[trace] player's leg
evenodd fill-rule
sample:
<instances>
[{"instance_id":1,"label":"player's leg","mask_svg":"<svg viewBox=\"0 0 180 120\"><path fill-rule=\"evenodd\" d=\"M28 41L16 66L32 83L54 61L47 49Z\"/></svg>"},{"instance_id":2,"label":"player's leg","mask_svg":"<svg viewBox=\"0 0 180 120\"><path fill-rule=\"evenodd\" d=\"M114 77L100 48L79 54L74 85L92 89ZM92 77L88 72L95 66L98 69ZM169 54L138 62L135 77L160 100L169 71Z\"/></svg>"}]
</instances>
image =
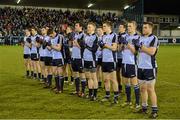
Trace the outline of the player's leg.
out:
<instances>
[{"instance_id":1,"label":"player's leg","mask_svg":"<svg viewBox=\"0 0 180 120\"><path fill-rule=\"evenodd\" d=\"M134 87L135 99L136 109L140 108L140 100L139 102L140 94L140 90L138 82L137 77L132 77L134 78L130 78L131 83Z\"/></svg>"},{"instance_id":2,"label":"player's leg","mask_svg":"<svg viewBox=\"0 0 180 120\"><path fill-rule=\"evenodd\" d=\"M96 70L97 69L93 68L90 74L91 74L91 77L93 81L93 99L91 100L95 101L97 98L98 84L97 76L96 71Z\"/></svg>"},{"instance_id":3,"label":"player's leg","mask_svg":"<svg viewBox=\"0 0 180 120\"><path fill-rule=\"evenodd\" d=\"M101 100L102 102L109 101L110 95L110 81L111 77L110 79L110 73L108 72L103 72L104 82L106 94L104 98Z\"/></svg>"},{"instance_id":4,"label":"player's leg","mask_svg":"<svg viewBox=\"0 0 180 120\"><path fill-rule=\"evenodd\" d=\"M67 63L65 64L63 70L64 68L63 74L64 78L64 82L67 83L68 83L68 75L69 71L68 73L68 67L69 67Z\"/></svg>"},{"instance_id":5,"label":"player's leg","mask_svg":"<svg viewBox=\"0 0 180 120\"><path fill-rule=\"evenodd\" d=\"M152 118L156 118L158 115L157 114L158 110L157 103L157 96L155 90L155 86L156 80L154 79L155 80L148 81L147 86L147 91L151 101L152 107L152 111L151 116Z\"/></svg>"},{"instance_id":6,"label":"player's leg","mask_svg":"<svg viewBox=\"0 0 180 120\"><path fill-rule=\"evenodd\" d=\"M88 83L88 87L89 91L88 98L91 98L93 94L93 81L89 70L85 70L85 73L86 79Z\"/></svg>"},{"instance_id":7,"label":"player's leg","mask_svg":"<svg viewBox=\"0 0 180 120\"><path fill-rule=\"evenodd\" d=\"M110 76L112 83L114 94L114 102L113 103L117 104L118 102L118 98L119 92L117 79L116 74L117 76L116 71L114 71L110 73L111 75Z\"/></svg>"},{"instance_id":8,"label":"player's leg","mask_svg":"<svg viewBox=\"0 0 180 120\"><path fill-rule=\"evenodd\" d=\"M29 78L30 74L30 59L28 57L27 62L27 67L26 74Z\"/></svg>"},{"instance_id":9,"label":"player's leg","mask_svg":"<svg viewBox=\"0 0 180 120\"><path fill-rule=\"evenodd\" d=\"M138 112L147 113L148 101L148 97L147 88L147 84L145 80L139 80L140 87L141 99L142 105L142 109Z\"/></svg>"}]
</instances>

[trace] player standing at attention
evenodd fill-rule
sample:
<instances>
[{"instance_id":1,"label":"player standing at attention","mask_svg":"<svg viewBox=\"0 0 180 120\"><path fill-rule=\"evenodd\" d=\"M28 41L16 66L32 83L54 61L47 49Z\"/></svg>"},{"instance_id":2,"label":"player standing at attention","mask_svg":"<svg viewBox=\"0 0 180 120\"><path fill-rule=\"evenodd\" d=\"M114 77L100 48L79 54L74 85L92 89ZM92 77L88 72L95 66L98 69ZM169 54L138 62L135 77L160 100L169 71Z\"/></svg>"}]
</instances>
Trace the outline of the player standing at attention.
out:
<instances>
[{"instance_id":1,"label":"player standing at attention","mask_svg":"<svg viewBox=\"0 0 180 120\"><path fill-rule=\"evenodd\" d=\"M140 92L138 82L136 75L137 70L136 69L136 51L133 40L134 41L138 41L138 40L140 36L136 33L136 29L137 25L135 21L132 21L128 22L128 35L126 35L125 39L123 38L121 38L120 43L124 45L123 46L121 45L123 47L122 52L122 72L123 80L125 84L125 88L126 92L127 100L123 105L122 103L122 107L128 106L132 106L130 107L133 108L131 101L131 85L135 86L134 87L135 97L135 107L136 109L140 108L139 101Z\"/></svg>"},{"instance_id":2,"label":"player standing at attention","mask_svg":"<svg viewBox=\"0 0 180 120\"><path fill-rule=\"evenodd\" d=\"M122 77L121 73L122 63L122 44L118 44L117 57L117 72L116 70L117 74L117 78L118 84L119 93L122 93ZM124 22L120 23L119 28L118 41L122 38L125 38L127 34L126 31L126 24L127 23Z\"/></svg>"},{"instance_id":3,"label":"player standing at attention","mask_svg":"<svg viewBox=\"0 0 180 120\"><path fill-rule=\"evenodd\" d=\"M98 49L96 53L97 68L97 74L98 84L98 88L102 88L102 78L103 80L102 75L102 68L101 70L102 62L102 50L99 46ZM101 41L104 33L102 28L100 25L97 29L98 41Z\"/></svg>"},{"instance_id":4,"label":"player standing at attention","mask_svg":"<svg viewBox=\"0 0 180 120\"><path fill-rule=\"evenodd\" d=\"M118 84L116 76L116 63L117 55L116 57L117 45L117 36L116 34L112 32L112 23L109 21L103 23L103 30L105 33L105 35L103 35L102 41L99 41L99 45L102 49L102 68L104 81L106 93L105 97L101 100L102 102L109 101L110 99L110 91L111 81L112 83L114 94L114 99L113 104L117 104L118 102L118 93L119 95L118 88Z\"/></svg>"},{"instance_id":5,"label":"player standing at attention","mask_svg":"<svg viewBox=\"0 0 180 120\"><path fill-rule=\"evenodd\" d=\"M72 93L74 94L78 94L76 95L81 96L83 97L85 93L86 81L85 75L83 71L84 63L83 57L84 47L84 39L85 35L83 31L83 27L82 23L78 22L75 25L75 31L76 33L73 41L72 54L72 62L73 76L75 81L76 91ZM82 93L80 93L80 92L80 81L81 79Z\"/></svg>"},{"instance_id":6,"label":"player standing at attention","mask_svg":"<svg viewBox=\"0 0 180 120\"><path fill-rule=\"evenodd\" d=\"M157 69L157 65L155 57L156 56L159 45L158 38L152 33L153 29L153 23L149 22L145 22L143 25L143 35L140 39L139 43L136 43L136 45L139 49L138 64L138 77L140 84L141 93L142 103L142 110L140 110L141 112L146 113L147 113L148 101L148 95L150 98L152 107L151 118L155 118L158 116L157 111L158 113L157 102L157 98L155 90L156 77Z\"/></svg>"},{"instance_id":7,"label":"player standing at attention","mask_svg":"<svg viewBox=\"0 0 180 120\"><path fill-rule=\"evenodd\" d=\"M24 61L26 72L26 77L29 78L30 76L31 65L30 56L30 49L31 45L30 47L31 40L30 36L31 36L30 30L29 29L25 29L24 34L25 32L24 42L23 40L24 54Z\"/></svg>"},{"instance_id":8,"label":"player standing at attention","mask_svg":"<svg viewBox=\"0 0 180 120\"><path fill-rule=\"evenodd\" d=\"M63 69L64 61L63 56L61 51L63 43L63 37L62 35L58 35L53 29L49 29L48 32L48 34L51 38L51 43L47 46L51 46L50 47L52 51L52 62L53 74L55 78L55 82L56 88L54 90L56 94L62 93L63 91L64 78L63 77Z\"/></svg>"},{"instance_id":9,"label":"player standing at attention","mask_svg":"<svg viewBox=\"0 0 180 120\"><path fill-rule=\"evenodd\" d=\"M84 69L86 77L88 84L89 92L89 96L90 100L95 101L97 98L97 94L98 84L96 72L96 53L98 46L98 38L96 34L95 33L96 26L93 22L89 22L87 26L87 35L85 37L85 49L83 54L84 64ZM83 92L84 94L84 91Z\"/></svg>"}]
</instances>

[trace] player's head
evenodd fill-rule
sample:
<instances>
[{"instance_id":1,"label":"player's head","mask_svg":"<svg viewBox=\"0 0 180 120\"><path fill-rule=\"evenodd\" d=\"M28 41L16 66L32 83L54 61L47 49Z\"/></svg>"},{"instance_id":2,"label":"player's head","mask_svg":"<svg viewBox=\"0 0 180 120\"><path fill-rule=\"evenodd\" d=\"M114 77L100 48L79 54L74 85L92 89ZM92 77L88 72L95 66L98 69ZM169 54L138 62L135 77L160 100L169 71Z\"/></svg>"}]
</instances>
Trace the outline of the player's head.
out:
<instances>
[{"instance_id":1,"label":"player's head","mask_svg":"<svg viewBox=\"0 0 180 120\"><path fill-rule=\"evenodd\" d=\"M127 26L125 22L121 22L119 26L119 33L123 33L127 30L126 29Z\"/></svg>"},{"instance_id":2,"label":"player's head","mask_svg":"<svg viewBox=\"0 0 180 120\"><path fill-rule=\"evenodd\" d=\"M31 30L27 28L24 30L25 36L30 36L31 34L30 30L31 32Z\"/></svg>"},{"instance_id":3,"label":"player's head","mask_svg":"<svg viewBox=\"0 0 180 120\"><path fill-rule=\"evenodd\" d=\"M112 32L112 23L110 21L107 21L103 22L103 30L105 33L109 33Z\"/></svg>"},{"instance_id":4,"label":"player's head","mask_svg":"<svg viewBox=\"0 0 180 120\"><path fill-rule=\"evenodd\" d=\"M148 35L152 34L153 28L153 23L151 22L144 22L143 25L143 35Z\"/></svg>"},{"instance_id":5,"label":"player's head","mask_svg":"<svg viewBox=\"0 0 180 120\"><path fill-rule=\"evenodd\" d=\"M96 26L95 23L91 22L89 22L87 26L87 32L88 34L92 34L95 33Z\"/></svg>"},{"instance_id":6,"label":"player's head","mask_svg":"<svg viewBox=\"0 0 180 120\"><path fill-rule=\"evenodd\" d=\"M130 34L134 34L136 31L137 25L136 21L129 21L127 27L128 33Z\"/></svg>"},{"instance_id":7,"label":"player's head","mask_svg":"<svg viewBox=\"0 0 180 120\"><path fill-rule=\"evenodd\" d=\"M73 32L73 27L72 26L68 26L66 30L66 34Z\"/></svg>"},{"instance_id":8,"label":"player's head","mask_svg":"<svg viewBox=\"0 0 180 120\"><path fill-rule=\"evenodd\" d=\"M41 34L43 35L47 35L48 28L47 30L46 27L42 27L41 30Z\"/></svg>"},{"instance_id":9,"label":"player's head","mask_svg":"<svg viewBox=\"0 0 180 120\"><path fill-rule=\"evenodd\" d=\"M98 36L102 36L104 32L102 26L97 27L97 30L96 31Z\"/></svg>"},{"instance_id":10,"label":"player's head","mask_svg":"<svg viewBox=\"0 0 180 120\"><path fill-rule=\"evenodd\" d=\"M75 25L75 31L77 32L81 32L83 29L83 24L80 22L76 22Z\"/></svg>"},{"instance_id":11,"label":"player's head","mask_svg":"<svg viewBox=\"0 0 180 120\"><path fill-rule=\"evenodd\" d=\"M56 35L56 33L54 29L53 28L49 28L47 32L47 35L52 38L54 38Z\"/></svg>"},{"instance_id":12,"label":"player's head","mask_svg":"<svg viewBox=\"0 0 180 120\"><path fill-rule=\"evenodd\" d=\"M36 27L32 27L31 29L31 33L33 36L37 34L37 28Z\"/></svg>"}]
</instances>

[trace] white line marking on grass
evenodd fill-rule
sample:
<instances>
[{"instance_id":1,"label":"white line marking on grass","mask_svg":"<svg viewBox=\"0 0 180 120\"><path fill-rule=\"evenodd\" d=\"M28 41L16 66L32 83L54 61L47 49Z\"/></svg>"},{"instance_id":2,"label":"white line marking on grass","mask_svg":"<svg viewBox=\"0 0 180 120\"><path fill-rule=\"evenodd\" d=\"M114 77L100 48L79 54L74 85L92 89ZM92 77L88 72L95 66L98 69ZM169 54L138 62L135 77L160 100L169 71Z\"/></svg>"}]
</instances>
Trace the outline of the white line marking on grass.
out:
<instances>
[{"instance_id":1,"label":"white line marking on grass","mask_svg":"<svg viewBox=\"0 0 180 120\"><path fill-rule=\"evenodd\" d=\"M160 81L166 84L178 87L180 87L180 85L178 84L173 83L165 81Z\"/></svg>"}]
</instances>

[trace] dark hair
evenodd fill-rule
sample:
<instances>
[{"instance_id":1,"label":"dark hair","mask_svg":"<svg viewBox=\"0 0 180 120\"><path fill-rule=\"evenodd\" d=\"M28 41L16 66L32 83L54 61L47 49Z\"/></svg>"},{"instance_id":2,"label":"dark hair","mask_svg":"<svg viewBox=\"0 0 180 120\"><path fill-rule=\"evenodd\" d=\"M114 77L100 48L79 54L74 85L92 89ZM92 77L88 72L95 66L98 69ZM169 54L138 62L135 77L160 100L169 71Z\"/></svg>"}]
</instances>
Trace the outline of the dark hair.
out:
<instances>
[{"instance_id":1,"label":"dark hair","mask_svg":"<svg viewBox=\"0 0 180 120\"><path fill-rule=\"evenodd\" d=\"M103 27L101 26L97 26L97 29L100 28L102 29Z\"/></svg>"},{"instance_id":2,"label":"dark hair","mask_svg":"<svg viewBox=\"0 0 180 120\"><path fill-rule=\"evenodd\" d=\"M125 22L120 22L120 26L121 24L125 29L127 27L127 23Z\"/></svg>"},{"instance_id":3,"label":"dark hair","mask_svg":"<svg viewBox=\"0 0 180 120\"><path fill-rule=\"evenodd\" d=\"M147 25L145 24L149 25L153 30L154 24L151 22L144 22L143 25Z\"/></svg>"},{"instance_id":4,"label":"dark hair","mask_svg":"<svg viewBox=\"0 0 180 120\"><path fill-rule=\"evenodd\" d=\"M47 32L47 35L49 35L53 33L54 32L56 31L52 28L49 28Z\"/></svg>"},{"instance_id":5,"label":"dark hair","mask_svg":"<svg viewBox=\"0 0 180 120\"><path fill-rule=\"evenodd\" d=\"M74 24L79 24L80 27L83 27L83 23L79 21Z\"/></svg>"},{"instance_id":6,"label":"dark hair","mask_svg":"<svg viewBox=\"0 0 180 120\"><path fill-rule=\"evenodd\" d=\"M112 28L112 22L110 21L106 21L102 23L105 24L110 27Z\"/></svg>"}]
</instances>

